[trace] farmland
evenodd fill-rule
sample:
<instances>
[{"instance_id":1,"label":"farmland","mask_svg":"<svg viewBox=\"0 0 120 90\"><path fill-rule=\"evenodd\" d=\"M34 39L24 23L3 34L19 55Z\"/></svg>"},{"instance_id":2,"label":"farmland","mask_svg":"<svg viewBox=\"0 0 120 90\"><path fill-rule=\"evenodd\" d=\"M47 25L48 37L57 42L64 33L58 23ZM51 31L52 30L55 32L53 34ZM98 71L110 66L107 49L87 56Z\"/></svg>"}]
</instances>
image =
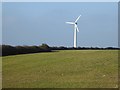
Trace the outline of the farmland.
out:
<instances>
[{"instance_id":1,"label":"farmland","mask_svg":"<svg viewBox=\"0 0 120 90\"><path fill-rule=\"evenodd\" d=\"M113 88L117 87L118 83L118 51L116 50L58 50L60 51L48 52L44 53L26 54L17 55L9 56L2 57L2 78L3 88Z\"/></svg>"}]
</instances>

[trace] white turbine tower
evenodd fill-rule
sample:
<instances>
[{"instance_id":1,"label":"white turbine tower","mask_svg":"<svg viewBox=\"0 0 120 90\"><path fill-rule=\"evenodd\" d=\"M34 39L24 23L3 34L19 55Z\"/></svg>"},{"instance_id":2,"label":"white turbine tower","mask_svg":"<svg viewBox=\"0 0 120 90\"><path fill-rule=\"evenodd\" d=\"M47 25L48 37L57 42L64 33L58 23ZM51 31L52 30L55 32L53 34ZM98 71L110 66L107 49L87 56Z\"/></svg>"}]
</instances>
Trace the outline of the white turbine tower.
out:
<instances>
[{"instance_id":1,"label":"white turbine tower","mask_svg":"<svg viewBox=\"0 0 120 90\"><path fill-rule=\"evenodd\" d=\"M77 46L77 32L79 32L78 25L77 27L77 22L81 16L82 15L78 16L78 18L74 21L76 22L67 22L65 23L74 25L74 48L78 47Z\"/></svg>"}]
</instances>

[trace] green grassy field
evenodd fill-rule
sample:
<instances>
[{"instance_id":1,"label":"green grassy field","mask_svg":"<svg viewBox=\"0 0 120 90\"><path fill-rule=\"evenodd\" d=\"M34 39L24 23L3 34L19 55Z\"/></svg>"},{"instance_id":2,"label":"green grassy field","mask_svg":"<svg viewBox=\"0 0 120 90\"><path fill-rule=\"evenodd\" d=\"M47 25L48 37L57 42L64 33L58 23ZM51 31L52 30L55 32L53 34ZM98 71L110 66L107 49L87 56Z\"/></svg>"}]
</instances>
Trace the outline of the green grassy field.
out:
<instances>
[{"instance_id":1,"label":"green grassy field","mask_svg":"<svg viewBox=\"0 0 120 90\"><path fill-rule=\"evenodd\" d=\"M3 88L113 88L117 87L118 83L118 51L116 50L63 50L59 51L46 53L26 54L21 55L7 56L2 58L2 65L3 73L2 71L3 78L2 82L3 84Z\"/></svg>"}]
</instances>

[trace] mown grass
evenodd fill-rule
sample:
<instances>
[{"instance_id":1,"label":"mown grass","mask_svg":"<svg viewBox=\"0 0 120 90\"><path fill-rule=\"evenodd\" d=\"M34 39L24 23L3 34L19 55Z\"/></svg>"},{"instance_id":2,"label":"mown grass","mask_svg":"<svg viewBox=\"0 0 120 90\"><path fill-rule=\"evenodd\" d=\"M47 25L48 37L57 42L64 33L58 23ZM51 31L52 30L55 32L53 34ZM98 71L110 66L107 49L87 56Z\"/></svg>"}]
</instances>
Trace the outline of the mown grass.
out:
<instances>
[{"instance_id":1,"label":"mown grass","mask_svg":"<svg viewBox=\"0 0 120 90\"><path fill-rule=\"evenodd\" d=\"M3 73L2 71L3 79L3 88L112 88L117 87L118 83L118 51L116 50L61 50L61 51L45 53L28 54L20 55L9 56L3 57L2 65Z\"/></svg>"}]
</instances>

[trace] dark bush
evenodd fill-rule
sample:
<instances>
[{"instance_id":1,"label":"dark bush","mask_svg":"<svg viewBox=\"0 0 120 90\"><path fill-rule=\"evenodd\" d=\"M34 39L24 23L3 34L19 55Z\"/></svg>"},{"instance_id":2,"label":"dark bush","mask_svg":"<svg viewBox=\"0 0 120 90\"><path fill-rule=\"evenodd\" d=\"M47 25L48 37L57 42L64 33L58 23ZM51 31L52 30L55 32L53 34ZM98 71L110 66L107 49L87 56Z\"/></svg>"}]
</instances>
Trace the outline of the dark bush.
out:
<instances>
[{"instance_id":1,"label":"dark bush","mask_svg":"<svg viewBox=\"0 0 120 90\"><path fill-rule=\"evenodd\" d=\"M2 56L13 55L18 54L18 53L15 47L8 45L2 45Z\"/></svg>"},{"instance_id":2,"label":"dark bush","mask_svg":"<svg viewBox=\"0 0 120 90\"><path fill-rule=\"evenodd\" d=\"M3 45L1 46L2 50L2 56L14 55L21 54L35 53L42 52L50 52L51 50L47 44L43 44L40 46L15 46L15 47L8 45Z\"/></svg>"},{"instance_id":3,"label":"dark bush","mask_svg":"<svg viewBox=\"0 0 120 90\"><path fill-rule=\"evenodd\" d=\"M51 51L50 47L46 44L42 44L42 45L38 47L44 51Z\"/></svg>"},{"instance_id":4,"label":"dark bush","mask_svg":"<svg viewBox=\"0 0 120 90\"><path fill-rule=\"evenodd\" d=\"M2 45L0 45L0 56L2 56Z\"/></svg>"}]
</instances>

